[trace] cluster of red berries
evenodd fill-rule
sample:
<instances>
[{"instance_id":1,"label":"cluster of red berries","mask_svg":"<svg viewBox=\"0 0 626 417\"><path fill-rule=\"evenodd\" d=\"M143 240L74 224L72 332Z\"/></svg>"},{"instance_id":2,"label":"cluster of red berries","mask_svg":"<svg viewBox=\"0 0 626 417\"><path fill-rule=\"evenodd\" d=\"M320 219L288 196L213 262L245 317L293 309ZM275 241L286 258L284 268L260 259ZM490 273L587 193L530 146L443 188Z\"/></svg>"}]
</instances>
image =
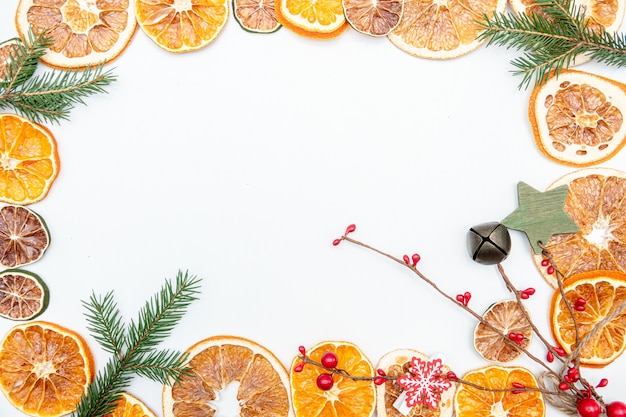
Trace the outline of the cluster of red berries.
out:
<instances>
[{"instance_id":1,"label":"cluster of red berries","mask_svg":"<svg viewBox=\"0 0 626 417\"><path fill-rule=\"evenodd\" d=\"M601 405L594 399L590 397L585 397L577 401L577 410L580 417L599 417L602 413L603 410ZM605 410L607 417L626 417L626 404L620 401L616 401L606 405Z\"/></svg>"},{"instance_id":2,"label":"cluster of red berries","mask_svg":"<svg viewBox=\"0 0 626 417\"><path fill-rule=\"evenodd\" d=\"M541 264L543 267L547 267L546 272L546 273L550 275L554 274L555 270L553 266L551 265L549 260L547 259L543 259L541 263Z\"/></svg>"}]
</instances>

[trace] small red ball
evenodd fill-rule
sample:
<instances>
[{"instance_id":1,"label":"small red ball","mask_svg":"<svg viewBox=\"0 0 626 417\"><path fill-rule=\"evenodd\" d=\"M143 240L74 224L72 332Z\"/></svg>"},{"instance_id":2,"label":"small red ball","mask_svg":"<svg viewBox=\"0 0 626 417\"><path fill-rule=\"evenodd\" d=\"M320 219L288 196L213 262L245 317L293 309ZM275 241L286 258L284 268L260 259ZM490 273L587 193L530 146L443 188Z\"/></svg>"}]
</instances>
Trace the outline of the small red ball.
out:
<instances>
[{"instance_id":1,"label":"small red ball","mask_svg":"<svg viewBox=\"0 0 626 417\"><path fill-rule=\"evenodd\" d=\"M318 375L317 381L317 385L320 389L325 391L330 390L333 386L334 382L332 376L332 375L325 373Z\"/></svg>"},{"instance_id":2,"label":"small red ball","mask_svg":"<svg viewBox=\"0 0 626 417\"><path fill-rule=\"evenodd\" d=\"M332 352L325 352L321 358L321 362L324 367L328 369L334 368L337 366L338 362L338 358L336 354Z\"/></svg>"},{"instance_id":3,"label":"small red ball","mask_svg":"<svg viewBox=\"0 0 626 417\"><path fill-rule=\"evenodd\" d=\"M588 397L578 400L577 405L577 410L580 417L596 417L600 416L602 412L602 408L598 402L595 399Z\"/></svg>"},{"instance_id":4,"label":"small red ball","mask_svg":"<svg viewBox=\"0 0 626 417\"><path fill-rule=\"evenodd\" d=\"M626 417L626 404L620 401L614 401L616 402L612 402L606 406L606 413L608 417Z\"/></svg>"}]
</instances>

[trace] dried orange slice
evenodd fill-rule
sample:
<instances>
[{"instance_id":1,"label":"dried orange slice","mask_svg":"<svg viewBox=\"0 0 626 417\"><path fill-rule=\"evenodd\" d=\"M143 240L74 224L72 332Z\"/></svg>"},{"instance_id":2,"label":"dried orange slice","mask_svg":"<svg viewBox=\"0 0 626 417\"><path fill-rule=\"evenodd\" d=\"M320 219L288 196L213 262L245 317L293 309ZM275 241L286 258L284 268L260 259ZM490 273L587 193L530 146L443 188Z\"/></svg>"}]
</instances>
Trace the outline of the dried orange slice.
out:
<instances>
[{"instance_id":1,"label":"dried orange slice","mask_svg":"<svg viewBox=\"0 0 626 417\"><path fill-rule=\"evenodd\" d=\"M557 269L566 277L580 272L596 270L614 270L626 272L626 173L618 170L597 167L578 170L563 176L547 188L552 189L565 184L569 186L565 201L564 210L579 227L579 231L575 233L553 235L544 245L550 254ZM539 271L549 284L556 288L558 285L555 274L548 274L541 255L534 255L534 260Z\"/></svg>"},{"instance_id":2,"label":"dried orange slice","mask_svg":"<svg viewBox=\"0 0 626 417\"><path fill-rule=\"evenodd\" d=\"M11 114L0 114L0 200L10 204L27 205L39 201L45 197L58 174L60 164L55 137L48 129L25 118Z\"/></svg>"},{"instance_id":3,"label":"dried orange slice","mask_svg":"<svg viewBox=\"0 0 626 417\"><path fill-rule=\"evenodd\" d=\"M36 274L21 270L13 269L9 269L0 273L0 316L13 320L29 320L38 316L46 310L49 300L49 291L47 286L43 280Z\"/></svg>"},{"instance_id":4,"label":"dried orange slice","mask_svg":"<svg viewBox=\"0 0 626 417\"><path fill-rule=\"evenodd\" d=\"M276 15L279 22L288 29L298 34L306 37L322 39L334 38L344 32L349 26L345 18L342 0L278 0L276 3Z\"/></svg>"},{"instance_id":5,"label":"dried orange slice","mask_svg":"<svg viewBox=\"0 0 626 417\"><path fill-rule=\"evenodd\" d=\"M9 268L13 268L29 264L34 262L41 258L49 246L50 240L49 232L42 218L36 213L25 207L13 205L8 205L0 208L0 264L5 267Z\"/></svg>"},{"instance_id":6,"label":"dried orange slice","mask_svg":"<svg viewBox=\"0 0 626 417\"><path fill-rule=\"evenodd\" d=\"M235 19L244 30L255 33L273 33L282 27L276 17L275 4L275 0L233 0L233 13Z\"/></svg>"},{"instance_id":7,"label":"dried orange slice","mask_svg":"<svg viewBox=\"0 0 626 417\"><path fill-rule=\"evenodd\" d=\"M300 373L294 370L294 366L298 365L301 361L300 357L296 357L293 361L290 375L294 411L297 417L367 417L372 415L375 409L376 401L375 383L366 380L356 381L350 378L334 375L332 388L328 390L321 390L317 385L317 379L320 374L326 373L326 369L310 364L305 365ZM336 354L338 361L337 368L348 372L351 376L370 377L374 376L374 368L370 361L360 349L353 343L342 341L325 341L315 345L306 352L307 356L314 361L321 362L321 358L327 351Z\"/></svg>"},{"instance_id":8,"label":"dried orange slice","mask_svg":"<svg viewBox=\"0 0 626 417\"><path fill-rule=\"evenodd\" d=\"M190 359L191 375L181 377L179 381L172 386L166 385L163 391L163 416L170 417L212 416L220 405L213 402L218 399L219 393L232 383L238 384L237 397L241 417L264 416L273 416L277 417L292 416L288 374L284 366L269 350L250 340L235 336L214 336L196 343L187 350Z\"/></svg>"},{"instance_id":9,"label":"dried orange slice","mask_svg":"<svg viewBox=\"0 0 626 417\"><path fill-rule=\"evenodd\" d=\"M153 411L141 401L129 393L124 393L117 402L116 406L113 410L111 414L106 415L103 417L156 417Z\"/></svg>"},{"instance_id":10,"label":"dried orange slice","mask_svg":"<svg viewBox=\"0 0 626 417\"><path fill-rule=\"evenodd\" d=\"M0 343L0 388L11 404L26 414L42 417L58 417L73 411L92 379L94 366L92 353L84 339L77 333L57 324L35 321L13 327Z\"/></svg>"},{"instance_id":11,"label":"dried orange slice","mask_svg":"<svg viewBox=\"0 0 626 417\"><path fill-rule=\"evenodd\" d=\"M451 59L468 53L476 49L484 42L476 39L481 30L477 22L484 20L483 16L492 17L495 12L504 12L508 0L479 0L468 2L457 0L405 0L403 13L399 24L388 36L389 40L396 46L405 52L418 57L434 59Z\"/></svg>"},{"instance_id":12,"label":"dried orange slice","mask_svg":"<svg viewBox=\"0 0 626 417\"><path fill-rule=\"evenodd\" d=\"M175 53L182 53L197 50L205 47L215 40L224 27L228 19L229 9L227 0L170 0L166 1L152 0L136 0L136 14L139 25L145 34L155 43L164 50Z\"/></svg>"},{"instance_id":13,"label":"dried orange slice","mask_svg":"<svg viewBox=\"0 0 626 417\"><path fill-rule=\"evenodd\" d=\"M587 337L596 324L612 314L618 307L626 302L626 274L618 271L590 271L570 276L564 286L565 300L559 290L555 290L551 301L550 316L551 327L555 340L567 353L571 353L578 345L581 340ZM592 367L604 367L620 356L626 347L626 311L622 311L598 330L582 348L579 356L581 365ZM572 307L576 325L566 304L566 299ZM580 310L574 307L582 304L585 310ZM576 327L578 332L578 340L576 336Z\"/></svg>"},{"instance_id":14,"label":"dried orange slice","mask_svg":"<svg viewBox=\"0 0 626 417\"><path fill-rule=\"evenodd\" d=\"M386 36L399 24L403 9L404 0L343 0L343 5L346 18L349 24L356 30L362 33L373 36Z\"/></svg>"},{"instance_id":15,"label":"dried orange slice","mask_svg":"<svg viewBox=\"0 0 626 417\"><path fill-rule=\"evenodd\" d=\"M493 304L483 315L483 319L501 332L500 334L490 327L482 322L477 325L474 332L474 346L477 352L486 360L498 362L509 362L519 357L523 352L518 348L516 343L509 343L513 340L508 335L521 335L519 343L521 347L526 348L529 346L533 334L531 326L522 309L523 307L518 304L516 300L505 300Z\"/></svg>"},{"instance_id":16,"label":"dried orange slice","mask_svg":"<svg viewBox=\"0 0 626 417\"><path fill-rule=\"evenodd\" d=\"M626 111L626 86L611 79L589 73L573 70L565 70L541 85L534 88L530 96L528 113L536 144L540 151L551 160L565 165L583 167L601 163L613 157L626 143L626 125L624 118Z\"/></svg>"},{"instance_id":17,"label":"dried orange slice","mask_svg":"<svg viewBox=\"0 0 626 417\"><path fill-rule=\"evenodd\" d=\"M438 408L434 409L424 406L415 406L407 410L401 410L394 405L402 393L403 389L394 380L389 380L377 387L377 400L376 413L377 417L451 417L454 411L453 404L455 385L444 391L441 396ZM410 349L398 349L385 354L380 360L377 369L381 369L388 375L394 377L406 375L409 370L411 360L415 357L427 361L431 358L416 350ZM447 373L450 369L444 365L442 368Z\"/></svg>"},{"instance_id":18,"label":"dried orange slice","mask_svg":"<svg viewBox=\"0 0 626 417\"><path fill-rule=\"evenodd\" d=\"M4 86L7 81L8 81L7 66L10 61L15 59L18 56L19 50L17 42L20 40L17 39L11 39L4 42L0 43L0 86Z\"/></svg>"},{"instance_id":19,"label":"dried orange slice","mask_svg":"<svg viewBox=\"0 0 626 417\"><path fill-rule=\"evenodd\" d=\"M132 39L137 27L132 0L104 0L92 1L70 0L20 0L16 15L16 25L20 37L25 38L31 26L36 34L46 33L54 42L47 53L42 58L43 62L53 67L64 68L82 68L110 62L119 56L126 48Z\"/></svg>"},{"instance_id":20,"label":"dried orange slice","mask_svg":"<svg viewBox=\"0 0 626 417\"><path fill-rule=\"evenodd\" d=\"M537 388L537 382L533 374L525 368L519 367L505 367L494 365L470 371L461 379L487 389L483 390L464 384L459 384L455 396L455 417L541 417L545 415L545 406L543 395L537 391L514 392L510 391L492 391L496 390L513 389L513 383L517 383L529 388Z\"/></svg>"}]
</instances>

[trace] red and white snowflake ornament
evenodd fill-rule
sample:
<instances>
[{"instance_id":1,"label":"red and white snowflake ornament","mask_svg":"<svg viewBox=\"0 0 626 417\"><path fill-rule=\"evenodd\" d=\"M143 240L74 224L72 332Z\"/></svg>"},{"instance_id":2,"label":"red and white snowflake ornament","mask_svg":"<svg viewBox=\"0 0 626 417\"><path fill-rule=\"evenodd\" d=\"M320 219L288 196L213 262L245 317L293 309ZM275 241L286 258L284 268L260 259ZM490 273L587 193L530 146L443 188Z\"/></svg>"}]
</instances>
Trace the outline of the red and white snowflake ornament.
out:
<instances>
[{"instance_id":1,"label":"red and white snowflake ornament","mask_svg":"<svg viewBox=\"0 0 626 417\"><path fill-rule=\"evenodd\" d=\"M412 357L409 373L397 379L397 384L404 389L406 396L406 406L413 407L419 404L424 404L431 408L436 409L443 392L447 390L452 386L451 382L447 379L442 369L443 362L440 358L426 361L416 357Z\"/></svg>"}]
</instances>

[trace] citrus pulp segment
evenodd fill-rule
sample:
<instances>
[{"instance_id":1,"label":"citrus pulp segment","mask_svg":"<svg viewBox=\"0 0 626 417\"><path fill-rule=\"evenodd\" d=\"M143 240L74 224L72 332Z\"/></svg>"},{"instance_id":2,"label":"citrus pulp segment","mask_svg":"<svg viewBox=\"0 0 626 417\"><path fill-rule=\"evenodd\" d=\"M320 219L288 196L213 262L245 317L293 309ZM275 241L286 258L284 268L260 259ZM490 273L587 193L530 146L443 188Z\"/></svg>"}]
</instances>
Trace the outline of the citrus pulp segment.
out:
<instances>
[{"instance_id":1,"label":"citrus pulp segment","mask_svg":"<svg viewBox=\"0 0 626 417\"><path fill-rule=\"evenodd\" d=\"M149 407L140 400L128 393L124 393L117 402L117 404L111 413L104 416L105 417L156 417L153 411L149 409Z\"/></svg>"},{"instance_id":2,"label":"citrus pulp segment","mask_svg":"<svg viewBox=\"0 0 626 417\"><path fill-rule=\"evenodd\" d=\"M276 17L275 4L275 0L233 0L233 14L236 20L244 30L255 33L273 33L282 27Z\"/></svg>"},{"instance_id":3,"label":"citrus pulp segment","mask_svg":"<svg viewBox=\"0 0 626 417\"><path fill-rule=\"evenodd\" d=\"M94 366L92 353L84 339L78 333L56 324L39 321L35 321L14 326L4 337L0 344L0 389L14 407L29 415L39 417L58 417L73 411L92 379Z\"/></svg>"},{"instance_id":4,"label":"citrus pulp segment","mask_svg":"<svg viewBox=\"0 0 626 417\"><path fill-rule=\"evenodd\" d=\"M626 274L615 271L590 271L571 276L564 284L564 299L559 290L555 290L551 301L550 316L551 329L556 342L569 354L577 348L581 340L590 337L581 349L579 357L581 365L592 367L604 367L620 356L626 347L626 310L616 315L591 336L588 336L596 324L613 314L620 305L626 303ZM584 300L584 309L573 308L574 321L565 300L572 306L580 305L580 299Z\"/></svg>"},{"instance_id":5,"label":"citrus pulp segment","mask_svg":"<svg viewBox=\"0 0 626 417\"><path fill-rule=\"evenodd\" d=\"M399 24L403 9L404 0L343 0L343 6L346 19L350 25L356 30L362 33L372 36L386 36Z\"/></svg>"},{"instance_id":6,"label":"citrus pulp segment","mask_svg":"<svg viewBox=\"0 0 626 417\"><path fill-rule=\"evenodd\" d=\"M285 367L270 351L253 341L235 336L214 336L198 342L188 349L189 359L190 375L181 377L179 381L171 385L166 385L163 390L163 416L168 417L200 417L214 415L217 406L213 402L219 398L219 393L232 383L239 383L237 398L241 417L267 416L272 417L282 417L293 416L291 408L291 397L289 389L289 378Z\"/></svg>"},{"instance_id":7,"label":"citrus pulp segment","mask_svg":"<svg viewBox=\"0 0 626 417\"><path fill-rule=\"evenodd\" d=\"M550 255L555 266L565 277L582 272L596 270L614 270L626 272L626 173L618 170L597 167L578 170L565 175L550 185L549 190L565 184L569 186L565 201L564 210L579 227L579 232L553 235L544 245ZM542 265L543 256L534 254L534 260L539 271L549 284L556 288L558 286L555 274L548 274L546 267Z\"/></svg>"},{"instance_id":8,"label":"citrus pulp segment","mask_svg":"<svg viewBox=\"0 0 626 417\"><path fill-rule=\"evenodd\" d=\"M203 48L213 42L224 28L229 16L229 8L227 0L170 0L165 2L158 0L136 0L135 6L138 23L145 34L155 43L164 50L175 53L189 52Z\"/></svg>"},{"instance_id":9,"label":"citrus pulp segment","mask_svg":"<svg viewBox=\"0 0 626 417\"><path fill-rule=\"evenodd\" d=\"M626 124L623 119L626 112L626 86L610 79L589 73L573 70L565 70L541 85L535 86L530 96L528 114L536 144L539 150L551 160L565 165L583 167L601 163L613 157L626 143Z\"/></svg>"},{"instance_id":10,"label":"citrus pulp segment","mask_svg":"<svg viewBox=\"0 0 626 417\"><path fill-rule=\"evenodd\" d=\"M0 208L0 264L7 268L15 268L35 262L41 258L49 246L50 240L49 232L44 221L37 213L23 206L7 205Z\"/></svg>"},{"instance_id":11,"label":"citrus pulp segment","mask_svg":"<svg viewBox=\"0 0 626 417\"><path fill-rule=\"evenodd\" d=\"M349 26L345 18L342 2L342 0L276 0L276 15L279 22L288 29L300 35L312 38L327 39L337 37L346 30Z\"/></svg>"},{"instance_id":12,"label":"citrus pulp segment","mask_svg":"<svg viewBox=\"0 0 626 417\"><path fill-rule=\"evenodd\" d=\"M0 273L0 316L13 320L30 320L38 316L45 311L49 302L49 291L47 286L43 280L36 274L25 271L14 269L9 269Z\"/></svg>"},{"instance_id":13,"label":"citrus pulp segment","mask_svg":"<svg viewBox=\"0 0 626 417\"><path fill-rule=\"evenodd\" d=\"M323 390L318 387L317 382L319 375L327 373L326 369L307 363L299 373L293 368L303 360L297 356L293 361L290 374L294 413L298 417L367 417L372 415L375 409L376 401L375 384L370 380L355 380L337 375L333 375L333 386L328 390ZM338 360L336 368L344 370L353 377L372 377L374 373L373 365L361 350L353 343L342 341L325 341L317 344L305 352L311 360L321 363L322 356L328 352L334 353Z\"/></svg>"},{"instance_id":14,"label":"citrus pulp segment","mask_svg":"<svg viewBox=\"0 0 626 417\"><path fill-rule=\"evenodd\" d=\"M25 38L31 26L37 36L43 32L54 42L42 58L43 62L53 67L64 68L83 68L110 62L119 56L126 48L134 36L137 26L132 0L20 0L16 14L16 26L20 37Z\"/></svg>"},{"instance_id":15,"label":"citrus pulp segment","mask_svg":"<svg viewBox=\"0 0 626 417\"><path fill-rule=\"evenodd\" d=\"M494 365L470 371L461 378L465 381L487 389L483 390L464 384L459 384L455 394L455 417L543 417L545 413L545 404L541 392L531 390L518 392L508 391L501 391L513 389L513 382L529 388L537 388L537 382L533 374L525 368L519 367L506 367Z\"/></svg>"},{"instance_id":16,"label":"citrus pulp segment","mask_svg":"<svg viewBox=\"0 0 626 417\"><path fill-rule=\"evenodd\" d=\"M397 408L394 405L402 393L403 389L394 380L387 380L385 383L377 386L377 398L376 413L377 417L451 417L454 411L453 402L455 389L455 385L443 392L440 399L438 409L433 409L426 406L415 406L408 410L408 414L404 414ZM425 361L431 360L428 356L416 350L410 349L398 349L385 354L380 360L376 369L382 369L388 376L395 377L399 377L408 373L411 360L415 357ZM442 368L447 373L450 370L445 364Z\"/></svg>"},{"instance_id":17,"label":"citrus pulp segment","mask_svg":"<svg viewBox=\"0 0 626 417\"><path fill-rule=\"evenodd\" d=\"M45 197L58 174L60 164L55 137L48 129L25 118L14 114L0 114L0 201L11 204L26 205L39 201Z\"/></svg>"},{"instance_id":18,"label":"citrus pulp segment","mask_svg":"<svg viewBox=\"0 0 626 417\"><path fill-rule=\"evenodd\" d=\"M403 13L399 23L388 36L389 40L396 46L405 52L418 57L434 59L451 59L468 53L476 49L484 42L476 39L480 31L477 21L483 21L485 16L491 18L495 12L504 12L507 0L479 0L468 2L457 0L405 0Z\"/></svg>"},{"instance_id":19,"label":"citrus pulp segment","mask_svg":"<svg viewBox=\"0 0 626 417\"><path fill-rule=\"evenodd\" d=\"M525 349L530 345L532 334L532 328L521 306L514 300L504 300L496 303L489 307L483 316L485 323L481 322L477 324L474 333L474 346L477 352L485 359L489 361L502 362L509 362L517 358L523 353L515 342L511 343L510 334L521 335L524 337L519 344L520 347ZM490 324L493 328L486 324Z\"/></svg>"}]
</instances>

